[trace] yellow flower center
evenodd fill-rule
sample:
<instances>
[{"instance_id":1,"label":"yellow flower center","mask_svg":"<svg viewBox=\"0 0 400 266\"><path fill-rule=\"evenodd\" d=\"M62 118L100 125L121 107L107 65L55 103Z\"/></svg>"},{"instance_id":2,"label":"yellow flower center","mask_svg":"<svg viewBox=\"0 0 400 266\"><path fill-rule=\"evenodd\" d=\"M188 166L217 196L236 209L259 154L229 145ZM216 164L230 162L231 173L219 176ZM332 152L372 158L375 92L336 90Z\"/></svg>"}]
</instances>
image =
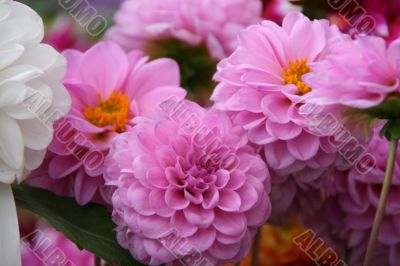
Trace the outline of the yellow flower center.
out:
<instances>
[{"instance_id":1,"label":"yellow flower center","mask_svg":"<svg viewBox=\"0 0 400 266\"><path fill-rule=\"evenodd\" d=\"M299 95L303 95L311 91L311 88L306 85L302 80L302 76L307 73L311 72L311 68L308 67L306 59L300 60L295 59L297 60L295 62L291 61L289 63L289 67L287 68L283 68L283 77L285 84L293 84L297 86L298 92Z\"/></svg>"},{"instance_id":2,"label":"yellow flower center","mask_svg":"<svg viewBox=\"0 0 400 266\"><path fill-rule=\"evenodd\" d=\"M101 100L99 105L95 107L86 107L83 112L86 119L93 124L99 127L112 126L113 132L123 133L126 129L126 125L130 119L129 109L130 105L130 101L128 97L120 92L116 92L114 90L107 100Z\"/></svg>"}]
</instances>

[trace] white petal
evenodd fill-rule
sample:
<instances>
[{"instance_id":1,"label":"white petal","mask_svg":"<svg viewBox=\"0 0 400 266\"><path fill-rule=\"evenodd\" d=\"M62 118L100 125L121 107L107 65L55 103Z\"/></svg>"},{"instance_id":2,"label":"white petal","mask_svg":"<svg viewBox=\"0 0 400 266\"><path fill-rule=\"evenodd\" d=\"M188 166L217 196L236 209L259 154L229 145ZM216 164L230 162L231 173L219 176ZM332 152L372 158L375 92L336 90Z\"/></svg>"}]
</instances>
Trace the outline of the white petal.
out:
<instances>
[{"instance_id":1,"label":"white petal","mask_svg":"<svg viewBox=\"0 0 400 266\"><path fill-rule=\"evenodd\" d=\"M10 265L21 266L21 251L20 236L18 226L18 222L17 211L13 194L11 186L8 184L0 184L0 217L1 215L0 226L1 244L0 254L2 265Z\"/></svg>"},{"instance_id":2,"label":"white petal","mask_svg":"<svg viewBox=\"0 0 400 266\"><path fill-rule=\"evenodd\" d=\"M39 15L36 12L26 5L23 4L16 1L10 1L8 5L11 6L12 12L8 17L7 21L19 28L24 30L24 34L20 40L23 43L30 43L34 42L38 43L43 39L44 33L44 27L43 22Z\"/></svg>"},{"instance_id":3,"label":"white petal","mask_svg":"<svg viewBox=\"0 0 400 266\"><path fill-rule=\"evenodd\" d=\"M49 127L43 122L38 119L33 119L29 120L18 120L19 125L22 133L23 139L25 146L31 149L36 150L42 150L47 148L51 141L53 136L53 129Z\"/></svg>"},{"instance_id":4,"label":"white petal","mask_svg":"<svg viewBox=\"0 0 400 266\"><path fill-rule=\"evenodd\" d=\"M3 107L3 111L7 112L7 114L13 118L18 120L25 119L29 119L40 118L44 120L43 116L44 117L52 111L51 107L53 94L51 88L45 84L37 80L34 80L28 83L32 88L26 87L27 91L22 102L12 106Z\"/></svg>"},{"instance_id":5,"label":"white petal","mask_svg":"<svg viewBox=\"0 0 400 266\"><path fill-rule=\"evenodd\" d=\"M23 55L15 62L15 65L29 65L34 66L44 72L52 68L59 66L66 66L65 58L61 55L52 47L46 44L33 44L29 45L25 45L25 51ZM56 78L60 79L63 77L58 77Z\"/></svg>"},{"instance_id":6,"label":"white petal","mask_svg":"<svg viewBox=\"0 0 400 266\"><path fill-rule=\"evenodd\" d=\"M8 18L11 13L11 7L3 3L0 3L0 22L1 22Z\"/></svg>"},{"instance_id":7,"label":"white petal","mask_svg":"<svg viewBox=\"0 0 400 266\"><path fill-rule=\"evenodd\" d=\"M23 29L11 24L11 23L7 21L5 22L0 23L0 45L10 44L13 43L17 43L23 37L24 33Z\"/></svg>"},{"instance_id":8,"label":"white petal","mask_svg":"<svg viewBox=\"0 0 400 266\"><path fill-rule=\"evenodd\" d=\"M26 147L24 156L25 162L25 169L29 170L30 171L34 170L40 166L44 159L46 154L46 149L42 150L36 151L38 150L32 150Z\"/></svg>"},{"instance_id":9,"label":"white petal","mask_svg":"<svg viewBox=\"0 0 400 266\"><path fill-rule=\"evenodd\" d=\"M11 168L15 169L19 169L23 167L23 159L24 147L22 133L16 121L8 116L4 112L0 111L0 158Z\"/></svg>"},{"instance_id":10,"label":"white petal","mask_svg":"<svg viewBox=\"0 0 400 266\"><path fill-rule=\"evenodd\" d=\"M9 44L7 45L1 45L0 48L0 59L1 57L0 66L0 70L1 70L10 65L14 62L22 55L24 51L24 47L22 45L16 44Z\"/></svg>"},{"instance_id":11,"label":"white petal","mask_svg":"<svg viewBox=\"0 0 400 266\"><path fill-rule=\"evenodd\" d=\"M16 83L8 83L1 86L0 87L0 108L2 108L8 106L12 106L22 102L25 98L26 93L28 92L28 88L24 85Z\"/></svg>"},{"instance_id":12,"label":"white petal","mask_svg":"<svg viewBox=\"0 0 400 266\"><path fill-rule=\"evenodd\" d=\"M43 72L33 66L27 65L16 65L18 66L13 66L6 69L2 71L0 71L0 85L2 85L6 83L7 82L19 82L24 83L28 81L38 77L43 74Z\"/></svg>"},{"instance_id":13,"label":"white petal","mask_svg":"<svg viewBox=\"0 0 400 266\"><path fill-rule=\"evenodd\" d=\"M14 182L15 176L15 170L14 170L9 167L0 159L0 183L10 184Z\"/></svg>"}]
</instances>

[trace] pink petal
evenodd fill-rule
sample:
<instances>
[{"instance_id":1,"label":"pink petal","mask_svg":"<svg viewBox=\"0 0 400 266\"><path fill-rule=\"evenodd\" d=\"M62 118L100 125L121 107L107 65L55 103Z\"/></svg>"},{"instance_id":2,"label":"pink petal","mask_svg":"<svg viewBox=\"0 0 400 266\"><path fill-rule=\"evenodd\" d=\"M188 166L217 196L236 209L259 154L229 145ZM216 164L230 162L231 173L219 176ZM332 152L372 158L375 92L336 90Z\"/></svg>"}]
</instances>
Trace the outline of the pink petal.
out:
<instances>
[{"instance_id":1,"label":"pink petal","mask_svg":"<svg viewBox=\"0 0 400 266\"><path fill-rule=\"evenodd\" d=\"M216 211L215 213L215 217L214 226L218 231L224 234L231 236L236 236L243 233L246 229L247 228L247 224L245 216L241 213L232 213L221 211Z\"/></svg>"},{"instance_id":2,"label":"pink petal","mask_svg":"<svg viewBox=\"0 0 400 266\"><path fill-rule=\"evenodd\" d=\"M215 184L217 188L221 188L225 187L228 182L230 178L230 176L229 172L223 169L219 169L216 173L217 179L215 183Z\"/></svg>"},{"instance_id":3,"label":"pink petal","mask_svg":"<svg viewBox=\"0 0 400 266\"><path fill-rule=\"evenodd\" d=\"M296 137L303 131L301 127L297 125L292 122L289 122L284 124L271 122L272 121L267 121L266 124L266 128L268 133L272 136L278 139L284 140L288 140L292 139Z\"/></svg>"},{"instance_id":4,"label":"pink petal","mask_svg":"<svg viewBox=\"0 0 400 266\"><path fill-rule=\"evenodd\" d=\"M183 190L178 189L171 187L170 187L166 190L165 199L165 200L168 206L173 209L178 210L185 209L190 203L190 201L189 200L185 198Z\"/></svg>"},{"instance_id":5,"label":"pink petal","mask_svg":"<svg viewBox=\"0 0 400 266\"><path fill-rule=\"evenodd\" d=\"M164 173L160 168L156 167L155 167L148 170L147 173L146 178L147 176L147 181L155 187L158 188L167 188L169 184L168 180L166 178Z\"/></svg>"},{"instance_id":6,"label":"pink petal","mask_svg":"<svg viewBox=\"0 0 400 266\"><path fill-rule=\"evenodd\" d=\"M190 205L189 207L183 210L185 217L186 218L188 222L201 228L206 228L211 225L214 220L214 212L212 209L210 210L203 209L201 206L195 205Z\"/></svg>"},{"instance_id":7,"label":"pink petal","mask_svg":"<svg viewBox=\"0 0 400 266\"><path fill-rule=\"evenodd\" d=\"M132 71L127 79L126 90L130 98L133 99L139 98L145 94L150 92L158 88L167 86L176 87L180 86L180 73L179 68L177 64L174 60L162 58L148 63Z\"/></svg>"},{"instance_id":8,"label":"pink petal","mask_svg":"<svg viewBox=\"0 0 400 266\"><path fill-rule=\"evenodd\" d=\"M249 210L250 209L257 203L258 199L258 194L257 192L251 184L245 183L240 189L236 190L236 194L237 192L241 199L241 201L240 212L244 212Z\"/></svg>"},{"instance_id":9,"label":"pink petal","mask_svg":"<svg viewBox=\"0 0 400 266\"><path fill-rule=\"evenodd\" d=\"M240 196L234 191L225 189L219 191L220 201L219 199L218 207L223 210L226 211L232 212L239 211L241 204L241 200Z\"/></svg>"},{"instance_id":10,"label":"pink petal","mask_svg":"<svg viewBox=\"0 0 400 266\"><path fill-rule=\"evenodd\" d=\"M275 142L270 144L264 145L264 149L266 160L269 166L274 169L282 169L286 168L295 162L295 157L290 153L289 152L286 145L288 145L283 141L277 141Z\"/></svg>"},{"instance_id":11,"label":"pink petal","mask_svg":"<svg viewBox=\"0 0 400 266\"><path fill-rule=\"evenodd\" d=\"M299 136L294 139L290 140L287 141L287 146L289 151L296 159L303 160L308 160L315 156L317 153L319 149L320 142L318 137L304 131L299 135Z\"/></svg>"},{"instance_id":12,"label":"pink petal","mask_svg":"<svg viewBox=\"0 0 400 266\"><path fill-rule=\"evenodd\" d=\"M82 166L82 161L78 160L78 159L71 155L72 156L57 156L53 158L50 162L49 167L49 173L50 177L58 179L65 177L78 169Z\"/></svg>"},{"instance_id":13,"label":"pink petal","mask_svg":"<svg viewBox=\"0 0 400 266\"><path fill-rule=\"evenodd\" d=\"M86 52L81 63L81 74L82 80L100 92L103 98L108 98L112 91L115 90L121 89L127 74L128 68L128 63L127 56L123 50L117 45L108 41L99 43Z\"/></svg>"},{"instance_id":14,"label":"pink petal","mask_svg":"<svg viewBox=\"0 0 400 266\"><path fill-rule=\"evenodd\" d=\"M209 250L210 254L211 254L218 259L224 260L228 260L236 256L240 249L240 241L230 245L224 244L223 244L217 241L215 241L215 242L211 248Z\"/></svg>"},{"instance_id":15,"label":"pink petal","mask_svg":"<svg viewBox=\"0 0 400 266\"><path fill-rule=\"evenodd\" d=\"M148 216L151 215L155 214L155 212L151 207L149 198L150 190L144 188L141 184L137 182L129 187L127 194L127 198L130 205L140 214Z\"/></svg>"},{"instance_id":16,"label":"pink petal","mask_svg":"<svg viewBox=\"0 0 400 266\"><path fill-rule=\"evenodd\" d=\"M150 208L154 210L156 214L162 217L171 217L174 212L174 210L169 207L165 201L165 192L161 190L154 190L150 192L149 197L149 202Z\"/></svg>"},{"instance_id":17,"label":"pink petal","mask_svg":"<svg viewBox=\"0 0 400 266\"><path fill-rule=\"evenodd\" d=\"M166 100L171 97L175 97L178 99L184 99L187 92L183 89L179 87L166 86L162 87L155 88L150 91L141 93L143 94L135 98L137 102L139 110L139 114L142 116L148 116L152 114L160 105L162 103Z\"/></svg>"},{"instance_id":18,"label":"pink petal","mask_svg":"<svg viewBox=\"0 0 400 266\"><path fill-rule=\"evenodd\" d=\"M80 205L84 205L91 201L95 194L98 188L99 184L99 178L93 177L86 175L83 169L80 169L77 174L75 178L74 189L75 196L77 201Z\"/></svg>"},{"instance_id":19,"label":"pink petal","mask_svg":"<svg viewBox=\"0 0 400 266\"><path fill-rule=\"evenodd\" d=\"M202 206L206 209L211 209L217 206L217 205L219 201L219 194L218 190L214 187L210 187L208 190L203 193L204 200L203 201Z\"/></svg>"},{"instance_id":20,"label":"pink petal","mask_svg":"<svg viewBox=\"0 0 400 266\"><path fill-rule=\"evenodd\" d=\"M193 235L198 229L198 227L188 222L184 215L182 211L176 211L172 217L171 223L172 222L173 223L176 228L176 229L181 237L187 237Z\"/></svg>"},{"instance_id":21,"label":"pink petal","mask_svg":"<svg viewBox=\"0 0 400 266\"><path fill-rule=\"evenodd\" d=\"M200 229L193 235L188 238L188 242L189 241L194 244L194 246L197 250L195 251L199 252L203 252L208 250L215 241L216 235L216 230L212 227L210 227L206 229Z\"/></svg>"}]
</instances>

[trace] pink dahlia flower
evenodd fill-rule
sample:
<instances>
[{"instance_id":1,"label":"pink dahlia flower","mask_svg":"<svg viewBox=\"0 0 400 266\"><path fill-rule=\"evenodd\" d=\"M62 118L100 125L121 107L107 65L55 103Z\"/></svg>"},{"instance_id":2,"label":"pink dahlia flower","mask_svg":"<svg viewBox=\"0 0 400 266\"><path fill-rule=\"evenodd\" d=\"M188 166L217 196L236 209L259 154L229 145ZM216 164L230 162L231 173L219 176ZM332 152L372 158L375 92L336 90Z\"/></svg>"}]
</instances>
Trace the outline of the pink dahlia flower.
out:
<instances>
[{"instance_id":1,"label":"pink dahlia flower","mask_svg":"<svg viewBox=\"0 0 400 266\"><path fill-rule=\"evenodd\" d=\"M235 47L236 43L236 34L247 26L260 20L262 5L260 0L165 0L161 1L157 0L126 0L122 5L115 18L116 25L111 30L108 34L108 37L122 46L127 49L138 48L146 50L146 46L154 40L171 39L175 39L194 46L205 44L213 57L217 59L221 59L231 53Z\"/></svg>"},{"instance_id":2,"label":"pink dahlia flower","mask_svg":"<svg viewBox=\"0 0 400 266\"><path fill-rule=\"evenodd\" d=\"M342 242L342 250L348 250L349 258L349 265L362 266L365 255L369 238L378 204L384 176L386 168L386 164L389 148L389 144L387 140L379 136L379 131L375 129L375 134L369 145L368 151L375 156L376 162L375 167L367 174L361 173L356 169L337 175L334 180L334 186L337 194L330 198L318 215L312 217L307 225L319 229L321 225L328 223L320 234L328 236L326 239L334 239ZM400 206L399 202L400 188L400 152L398 152L395 163L392 186L390 190L382 225L379 234L377 247L373 263L377 266L385 265L392 266L398 265L400 258Z\"/></svg>"},{"instance_id":3,"label":"pink dahlia flower","mask_svg":"<svg viewBox=\"0 0 400 266\"><path fill-rule=\"evenodd\" d=\"M306 85L315 88L309 95L308 102L326 106L349 107L363 109L379 105L391 92L399 92L400 88L400 39L391 43L387 49L384 39L377 37L367 36L354 40L336 43L331 47L332 53L326 56L323 60L310 64L312 71L304 76L304 81Z\"/></svg>"},{"instance_id":4,"label":"pink dahlia flower","mask_svg":"<svg viewBox=\"0 0 400 266\"><path fill-rule=\"evenodd\" d=\"M136 51L127 54L117 45L111 42L101 42L84 53L73 50L69 50L64 53L68 61L68 71L63 82L72 97L72 109L65 118L55 125L55 137L49 148L45 163L37 171L33 172L29 181L31 185L48 188L53 187L61 194L74 195L79 204L86 204L100 194L105 201L109 198L109 190L104 186L104 181L102 177L104 159L109 150L111 140L119 134L126 131L135 125L134 118L138 116L149 116L158 105L169 97L174 96L180 99L184 98L186 94L185 90L179 87L179 70L177 65L173 60L163 59L147 62L148 58Z\"/></svg>"},{"instance_id":5,"label":"pink dahlia flower","mask_svg":"<svg viewBox=\"0 0 400 266\"><path fill-rule=\"evenodd\" d=\"M43 223L38 223L38 224L35 230L24 237L21 242L22 266L33 266L54 265L95 266L95 255L84 250L80 250L75 244L60 233L53 229Z\"/></svg>"},{"instance_id":6,"label":"pink dahlia flower","mask_svg":"<svg viewBox=\"0 0 400 266\"><path fill-rule=\"evenodd\" d=\"M209 265L218 265L225 262L238 262L245 257L251 247L251 239L258 227L265 223L271 212L270 202L267 194L270 188L268 171L266 165L253 148L247 145L247 139L241 127L233 125L229 117L224 113L213 109L208 111L191 102L186 101L170 104L152 118L137 118L135 127L115 139L106 163L106 184L117 187L112 199L114 208L113 219L118 226L117 233L119 243L130 251L135 258L150 265L166 264L171 265L180 260L191 266L201 262Z\"/></svg>"},{"instance_id":7,"label":"pink dahlia flower","mask_svg":"<svg viewBox=\"0 0 400 266\"><path fill-rule=\"evenodd\" d=\"M321 179L328 168L338 162L337 157L337 152L328 142L326 136L321 136L308 129L309 120L308 116L301 114L299 110L308 94L315 89L306 85L303 81L303 75L311 71L310 64L320 61L329 54L331 45L349 38L347 35L340 33L336 26L330 26L328 20L319 20L311 21L299 12L293 12L286 16L281 27L270 21L265 21L258 25L251 26L239 34L239 46L231 56L220 63L215 79L220 82L216 88L211 98L215 103L216 108L232 112L236 123L240 124L247 130L249 141L263 148L266 161L272 172L273 191L278 190L273 196L274 213L286 210L292 203L299 188L305 189L306 185L321 186L325 181Z\"/></svg>"}]
</instances>

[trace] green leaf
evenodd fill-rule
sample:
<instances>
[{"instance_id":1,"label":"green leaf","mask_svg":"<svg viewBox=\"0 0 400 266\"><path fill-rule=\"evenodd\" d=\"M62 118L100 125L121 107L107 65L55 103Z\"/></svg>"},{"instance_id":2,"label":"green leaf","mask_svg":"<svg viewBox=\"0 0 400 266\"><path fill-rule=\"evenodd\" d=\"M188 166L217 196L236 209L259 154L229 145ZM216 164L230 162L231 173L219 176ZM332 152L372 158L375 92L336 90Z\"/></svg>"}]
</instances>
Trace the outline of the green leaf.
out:
<instances>
[{"instance_id":1,"label":"green leaf","mask_svg":"<svg viewBox=\"0 0 400 266\"><path fill-rule=\"evenodd\" d=\"M384 126L381 131L380 134L382 137L386 137L389 141L393 140L397 140L400 139L400 120L398 119L392 119L394 120L389 120Z\"/></svg>"},{"instance_id":2,"label":"green leaf","mask_svg":"<svg viewBox=\"0 0 400 266\"><path fill-rule=\"evenodd\" d=\"M116 236L114 232L115 224L112 222L110 213L108 213L105 207L97 204L89 204L85 206L80 206L71 198L57 196L52 193L42 189L34 188L23 185L14 185L13 190L17 206L32 212L47 220L50 225L61 232L81 248L89 251L104 259L109 263L121 266L128 266L143 265L133 259L128 251L119 246L116 240Z\"/></svg>"},{"instance_id":3,"label":"green leaf","mask_svg":"<svg viewBox=\"0 0 400 266\"><path fill-rule=\"evenodd\" d=\"M370 116L374 118L383 119L389 119L391 120L396 119L400 119L400 96L397 94L390 96L378 106L366 109L360 110L360 111L364 112Z\"/></svg>"}]
</instances>

